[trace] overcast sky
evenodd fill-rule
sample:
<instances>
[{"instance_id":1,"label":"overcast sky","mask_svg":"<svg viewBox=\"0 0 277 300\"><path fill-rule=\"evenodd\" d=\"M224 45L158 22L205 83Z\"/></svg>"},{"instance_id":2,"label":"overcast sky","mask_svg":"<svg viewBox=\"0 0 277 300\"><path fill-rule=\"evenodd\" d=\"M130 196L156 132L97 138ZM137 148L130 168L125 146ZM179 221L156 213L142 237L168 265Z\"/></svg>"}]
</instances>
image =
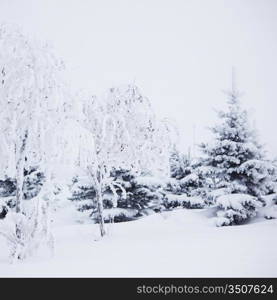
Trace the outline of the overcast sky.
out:
<instances>
[{"instance_id":1,"label":"overcast sky","mask_svg":"<svg viewBox=\"0 0 277 300\"><path fill-rule=\"evenodd\" d=\"M168 117L176 121L183 137L183 142L185 149L193 144L193 132L194 130L196 143L207 140L209 136L206 127L214 124L216 116L214 109L223 107L226 97L221 91L231 86L231 67L236 66L237 85L245 93L242 99L244 106L250 110L253 123L259 131L261 141L265 143L271 155L277 156L276 120L277 100L277 0L115 0L0 0L0 20L19 24L24 30L43 40L48 40L54 45L57 55L64 59L68 67L68 78L74 86L89 89L93 94L101 95L106 88L116 85L135 82L150 100L161 117Z\"/></svg>"}]
</instances>

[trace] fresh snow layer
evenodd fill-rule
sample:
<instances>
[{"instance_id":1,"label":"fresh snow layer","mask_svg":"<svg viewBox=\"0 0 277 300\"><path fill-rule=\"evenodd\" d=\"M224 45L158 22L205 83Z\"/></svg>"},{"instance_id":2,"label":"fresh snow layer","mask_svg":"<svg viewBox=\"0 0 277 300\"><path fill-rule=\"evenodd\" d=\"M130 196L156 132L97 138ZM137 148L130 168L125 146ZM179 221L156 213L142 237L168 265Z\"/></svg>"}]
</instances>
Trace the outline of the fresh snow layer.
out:
<instances>
[{"instance_id":1,"label":"fresh snow layer","mask_svg":"<svg viewBox=\"0 0 277 300\"><path fill-rule=\"evenodd\" d=\"M238 226L215 227L211 210L194 210L180 209L175 211L152 215L136 221L107 225L108 236L99 240L98 226L94 224L74 224L65 218L64 222L54 223L53 228L56 244L55 255L51 258L47 250L42 248L33 258L12 265L7 262L7 250L4 239L0 236L0 277L138 277L247 277L277 277L277 220L267 220L259 218L249 224Z\"/></svg>"},{"instance_id":2,"label":"fresh snow layer","mask_svg":"<svg viewBox=\"0 0 277 300\"><path fill-rule=\"evenodd\" d=\"M243 210L244 206L246 203L250 203L258 207L262 205L260 204L259 206L259 202L252 196L247 194L230 194L226 195L223 195L219 197L218 198L216 202L217 202L217 204L226 209L229 208L231 208L235 210Z\"/></svg>"}]
</instances>

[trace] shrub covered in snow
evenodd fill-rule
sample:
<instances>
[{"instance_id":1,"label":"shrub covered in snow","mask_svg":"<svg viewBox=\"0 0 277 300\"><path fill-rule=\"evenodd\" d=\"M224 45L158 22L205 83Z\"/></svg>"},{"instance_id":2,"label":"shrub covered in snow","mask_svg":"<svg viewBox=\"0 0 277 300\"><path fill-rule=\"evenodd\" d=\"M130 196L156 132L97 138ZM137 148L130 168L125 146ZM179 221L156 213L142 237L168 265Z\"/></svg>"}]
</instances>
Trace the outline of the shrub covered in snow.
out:
<instances>
[{"instance_id":1,"label":"shrub covered in snow","mask_svg":"<svg viewBox=\"0 0 277 300\"><path fill-rule=\"evenodd\" d=\"M259 209L262 205L261 202L257 200L257 198L253 196L245 194L228 194L230 195L225 195L217 197L216 203L219 208L219 210L217 213L216 225L218 226L235 225L240 224L252 217L256 216L258 207Z\"/></svg>"}]
</instances>

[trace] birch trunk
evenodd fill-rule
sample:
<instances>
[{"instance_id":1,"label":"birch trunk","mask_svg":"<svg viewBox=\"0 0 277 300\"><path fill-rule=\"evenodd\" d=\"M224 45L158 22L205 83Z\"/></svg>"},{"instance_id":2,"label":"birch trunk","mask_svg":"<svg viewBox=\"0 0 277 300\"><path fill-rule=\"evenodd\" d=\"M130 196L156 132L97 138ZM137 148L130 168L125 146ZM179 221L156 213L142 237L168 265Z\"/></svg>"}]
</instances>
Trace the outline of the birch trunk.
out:
<instances>
[{"instance_id":1,"label":"birch trunk","mask_svg":"<svg viewBox=\"0 0 277 300\"><path fill-rule=\"evenodd\" d=\"M28 131L26 130L18 153L17 153L16 174L16 212L19 213L21 212L21 206L23 198L23 193L24 175L25 155L26 144L28 135Z\"/></svg>"},{"instance_id":2,"label":"birch trunk","mask_svg":"<svg viewBox=\"0 0 277 300\"><path fill-rule=\"evenodd\" d=\"M28 135L28 131L26 131L22 141L22 143L17 154L16 173L16 213L21 213L22 209L23 194L24 176L25 155L26 144ZM21 237L21 225L20 223L16 225L16 235L19 240Z\"/></svg>"},{"instance_id":3,"label":"birch trunk","mask_svg":"<svg viewBox=\"0 0 277 300\"><path fill-rule=\"evenodd\" d=\"M98 220L100 229L100 233L102 237L106 234L105 229L104 223L103 208L103 201L102 194L100 190L97 190L96 193L97 208L98 212Z\"/></svg>"}]
</instances>

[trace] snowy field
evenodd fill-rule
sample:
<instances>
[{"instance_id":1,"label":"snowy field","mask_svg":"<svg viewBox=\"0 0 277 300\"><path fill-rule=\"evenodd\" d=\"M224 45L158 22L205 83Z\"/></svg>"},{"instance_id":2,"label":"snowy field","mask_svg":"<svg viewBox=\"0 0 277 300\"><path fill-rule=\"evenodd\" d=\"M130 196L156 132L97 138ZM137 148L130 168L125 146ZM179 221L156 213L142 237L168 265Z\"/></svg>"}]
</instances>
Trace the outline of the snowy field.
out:
<instances>
[{"instance_id":1,"label":"snowy field","mask_svg":"<svg viewBox=\"0 0 277 300\"><path fill-rule=\"evenodd\" d=\"M92 224L73 224L66 219L53 225L53 230L56 244L54 257L50 258L49 253L43 249L34 257L23 262L12 265L7 262L7 251L4 239L0 238L0 277L110 277L229 277L277 277L277 220L254 219L251 224L215 228L210 210L190 210L182 209L171 212L166 212L149 216L136 221L108 225L109 234L102 240L98 239L99 226Z\"/></svg>"}]
</instances>

